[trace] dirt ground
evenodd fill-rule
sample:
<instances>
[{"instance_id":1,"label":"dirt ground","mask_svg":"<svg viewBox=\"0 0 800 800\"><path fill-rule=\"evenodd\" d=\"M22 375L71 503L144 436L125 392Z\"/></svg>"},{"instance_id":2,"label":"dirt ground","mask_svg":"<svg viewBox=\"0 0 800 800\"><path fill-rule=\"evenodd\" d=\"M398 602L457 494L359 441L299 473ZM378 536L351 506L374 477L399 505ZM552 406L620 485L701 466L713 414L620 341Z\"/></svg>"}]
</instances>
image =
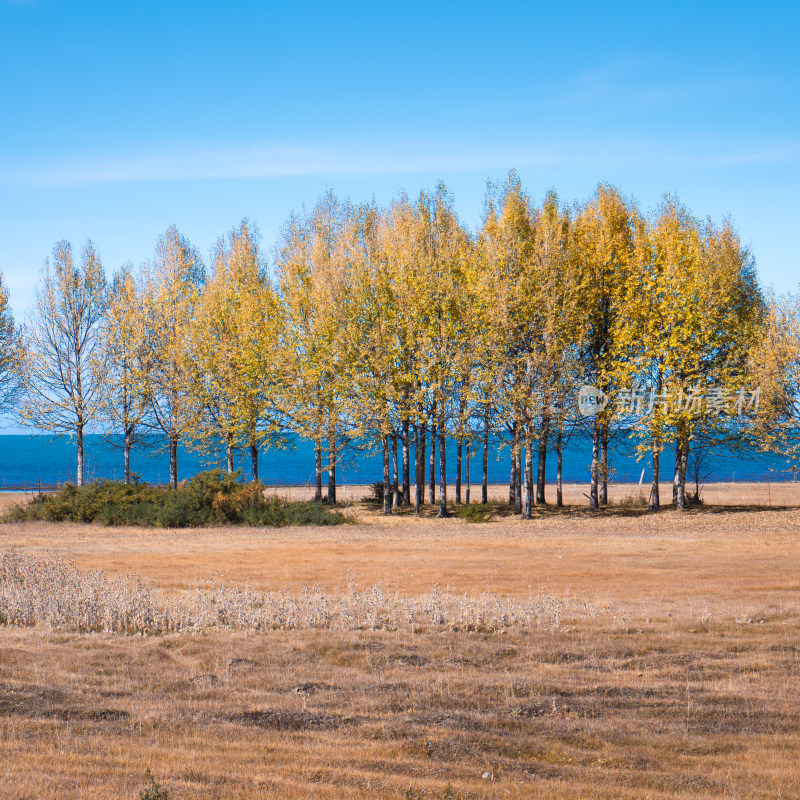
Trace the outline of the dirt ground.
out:
<instances>
[{"instance_id":1,"label":"dirt ground","mask_svg":"<svg viewBox=\"0 0 800 800\"><path fill-rule=\"evenodd\" d=\"M532 521L522 521L498 508L489 522L381 515L375 507L355 501L367 492L353 488L350 508L357 524L328 528L150 530L33 523L0 525L0 551L10 548L74 559L80 568L139 574L172 597L193 591L210 580L294 591L317 584L333 591L345 586L349 574L362 585L378 584L414 595L434 586L526 597L532 592L592 598L593 613L574 613L555 626L525 632L429 630L297 630L253 634L222 630L150 637L76 633L45 628L0 628L0 798L137 798L145 788L148 768L169 798L676 798L800 798L800 506L800 486L707 485L702 508L681 513L668 508L654 515L618 505L593 516L579 499L586 487L568 487L567 510L539 509ZM620 501L639 487L614 486L611 500Z\"/></svg>"}]
</instances>

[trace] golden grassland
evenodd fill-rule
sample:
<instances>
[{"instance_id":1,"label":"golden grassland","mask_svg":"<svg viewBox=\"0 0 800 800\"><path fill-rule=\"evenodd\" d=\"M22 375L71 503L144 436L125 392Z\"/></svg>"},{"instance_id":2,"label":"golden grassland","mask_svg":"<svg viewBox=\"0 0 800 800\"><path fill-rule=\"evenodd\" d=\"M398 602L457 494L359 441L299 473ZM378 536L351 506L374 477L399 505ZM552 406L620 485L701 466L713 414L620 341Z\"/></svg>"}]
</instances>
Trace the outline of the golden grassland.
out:
<instances>
[{"instance_id":1,"label":"golden grassland","mask_svg":"<svg viewBox=\"0 0 800 800\"><path fill-rule=\"evenodd\" d=\"M72 558L80 568L139 574L169 597L184 596L210 580L297 593L306 585L344 592L348 579L420 596L437 583L450 591L591 598L585 613L577 603L556 622L524 631L513 629L279 630L256 634L224 627L147 637L33 628L0 628L0 798L136 798L144 787L148 767L171 798L529 798L782 798L800 797L800 518L800 487L793 484L764 485L706 486L700 510L651 514L619 506L591 516L582 498L584 487L567 487L568 509L538 511L534 520L524 522L498 509L488 523L381 515L365 503L351 506L358 524L331 528L146 530L35 523L0 525L0 549ZM615 486L611 496L618 501L640 489ZM353 487L350 500L366 493Z\"/></svg>"}]
</instances>

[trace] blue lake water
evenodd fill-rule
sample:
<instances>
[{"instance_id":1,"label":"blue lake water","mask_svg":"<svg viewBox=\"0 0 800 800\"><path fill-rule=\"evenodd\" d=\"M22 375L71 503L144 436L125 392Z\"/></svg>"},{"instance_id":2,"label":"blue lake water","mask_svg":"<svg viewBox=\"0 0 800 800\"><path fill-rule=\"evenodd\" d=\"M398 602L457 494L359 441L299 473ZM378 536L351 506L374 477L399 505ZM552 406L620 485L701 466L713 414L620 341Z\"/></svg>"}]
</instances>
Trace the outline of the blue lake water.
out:
<instances>
[{"instance_id":1,"label":"blue lake water","mask_svg":"<svg viewBox=\"0 0 800 800\"><path fill-rule=\"evenodd\" d=\"M73 438L18 434L0 436L0 487L50 485L76 480L76 446ZM745 481L794 480L798 473L785 459L774 455L753 452L734 454L724 452L708 458L700 471L706 481ZM313 443L299 439L292 447L282 450L267 450L261 453L259 462L260 478L266 485L313 485L314 477ZM86 440L86 479L121 479L123 475L122 452L97 435L87 435ZM338 466L337 477L340 484L370 483L382 479L381 452L366 450L346 453ZM623 443L609 456L613 480L638 483L644 469L644 482L651 480L651 465L649 456L637 461L631 443ZM164 446L145 450L133 450L132 471L149 483L166 483L168 479L168 455ZM588 482L592 446L586 437L570 440L564 456L564 481L569 482ZM181 445L178 455L179 479L187 478L204 469L224 466L224 456L208 457ZM509 449L498 441L490 445L489 480L493 483L507 482L509 473ZM670 480L674 455L668 450L662 454L661 479ZM471 482L479 484L481 476L481 455L474 452L471 461ZM448 480L455 480L455 442L448 447ZM249 477L249 452L237 453L236 465ZM547 475L549 481L555 480L556 462L555 453L548 454Z\"/></svg>"}]
</instances>

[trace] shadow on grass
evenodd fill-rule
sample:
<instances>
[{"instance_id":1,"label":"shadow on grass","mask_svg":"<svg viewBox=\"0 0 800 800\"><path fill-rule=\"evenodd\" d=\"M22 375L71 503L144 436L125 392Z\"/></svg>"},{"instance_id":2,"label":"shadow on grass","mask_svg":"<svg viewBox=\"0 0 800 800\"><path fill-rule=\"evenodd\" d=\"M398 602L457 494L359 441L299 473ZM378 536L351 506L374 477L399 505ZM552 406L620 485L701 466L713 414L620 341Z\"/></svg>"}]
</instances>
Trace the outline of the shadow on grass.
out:
<instances>
[{"instance_id":1,"label":"shadow on grass","mask_svg":"<svg viewBox=\"0 0 800 800\"><path fill-rule=\"evenodd\" d=\"M592 510L587 505L566 504L560 507L551 502L531 508L531 520L551 518L568 518L581 519L646 517L679 510L671 503L663 503L658 510L650 510L647 505L637 506L614 503ZM521 518L521 514L514 505L506 502L497 502L461 504L447 503L447 516L461 519L473 523L487 523ZM679 513L685 516L700 516L733 513L754 513L797 510L798 506L787 505L741 504L710 504L702 503L689 505ZM419 513L415 513L413 504L392 507L392 516L404 518L434 519L439 517L439 502L432 504L427 503L421 506ZM359 506L371 513L381 515L383 505L372 498L363 498Z\"/></svg>"}]
</instances>

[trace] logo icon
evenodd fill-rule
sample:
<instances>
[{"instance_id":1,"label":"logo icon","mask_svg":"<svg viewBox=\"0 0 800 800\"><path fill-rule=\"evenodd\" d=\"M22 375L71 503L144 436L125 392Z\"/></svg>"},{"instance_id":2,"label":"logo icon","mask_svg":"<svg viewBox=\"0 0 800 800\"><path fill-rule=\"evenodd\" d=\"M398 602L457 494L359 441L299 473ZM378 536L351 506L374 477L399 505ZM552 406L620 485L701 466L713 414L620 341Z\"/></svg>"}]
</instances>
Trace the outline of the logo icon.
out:
<instances>
[{"instance_id":1,"label":"logo icon","mask_svg":"<svg viewBox=\"0 0 800 800\"><path fill-rule=\"evenodd\" d=\"M605 409L608 404L608 396L600 390L593 386L589 385L583 385L578 392L578 409L581 415L585 417L593 416Z\"/></svg>"}]
</instances>

